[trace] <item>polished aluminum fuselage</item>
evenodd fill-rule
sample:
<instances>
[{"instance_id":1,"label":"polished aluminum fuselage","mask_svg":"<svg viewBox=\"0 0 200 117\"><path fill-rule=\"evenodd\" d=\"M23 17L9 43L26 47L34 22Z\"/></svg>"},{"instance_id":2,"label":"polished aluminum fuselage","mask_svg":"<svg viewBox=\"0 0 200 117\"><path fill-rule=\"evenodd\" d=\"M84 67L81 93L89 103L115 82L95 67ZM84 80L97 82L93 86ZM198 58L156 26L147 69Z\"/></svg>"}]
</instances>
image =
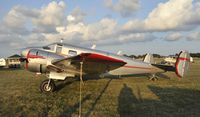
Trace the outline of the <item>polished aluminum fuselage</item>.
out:
<instances>
[{"instance_id":1,"label":"polished aluminum fuselage","mask_svg":"<svg viewBox=\"0 0 200 117\"><path fill-rule=\"evenodd\" d=\"M119 60L121 60L125 62L126 64L118 68L107 72L106 74L115 75L123 75L142 74L154 74L159 72L163 72L164 71L148 63L130 58L122 56L115 54L97 50L93 49L80 47L72 45L60 43L55 43L48 46L51 46L51 49L41 49L39 50L48 52L48 56L47 59L43 59L37 58L39 59L34 58L34 59L29 58L29 64L36 65L39 63L47 64L45 65L51 64L52 61L56 59L66 58L72 56L78 55L82 53L90 53L102 55ZM26 56L27 54L31 49L27 50L22 51L22 55ZM57 55L57 57L55 56L53 56L53 54Z\"/></svg>"}]
</instances>

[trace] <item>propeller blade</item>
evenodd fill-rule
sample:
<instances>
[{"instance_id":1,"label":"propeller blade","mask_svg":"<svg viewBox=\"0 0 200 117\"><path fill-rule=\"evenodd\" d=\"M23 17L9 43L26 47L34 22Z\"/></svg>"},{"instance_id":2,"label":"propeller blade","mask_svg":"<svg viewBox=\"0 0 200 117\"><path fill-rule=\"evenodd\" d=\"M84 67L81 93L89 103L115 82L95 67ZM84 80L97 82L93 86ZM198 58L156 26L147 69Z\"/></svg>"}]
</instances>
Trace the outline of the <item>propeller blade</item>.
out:
<instances>
[{"instance_id":1,"label":"propeller blade","mask_svg":"<svg viewBox=\"0 0 200 117\"><path fill-rule=\"evenodd\" d=\"M20 62L24 62L24 61L28 62L28 59L23 57L22 56L19 60Z\"/></svg>"}]
</instances>

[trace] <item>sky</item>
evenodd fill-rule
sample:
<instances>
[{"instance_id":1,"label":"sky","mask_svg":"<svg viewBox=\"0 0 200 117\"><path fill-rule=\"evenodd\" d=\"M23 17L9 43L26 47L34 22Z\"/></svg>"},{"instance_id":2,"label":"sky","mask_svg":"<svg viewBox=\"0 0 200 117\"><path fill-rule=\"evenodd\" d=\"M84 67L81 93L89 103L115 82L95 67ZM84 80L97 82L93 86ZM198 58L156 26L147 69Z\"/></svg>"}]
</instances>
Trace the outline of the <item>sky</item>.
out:
<instances>
[{"instance_id":1,"label":"sky","mask_svg":"<svg viewBox=\"0 0 200 117\"><path fill-rule=\"evenodd\" d=\"M57 0L12 0L0 0L0 57L7 57L13 54L19 54L21 48L37 46L43 46L55 42L60 42L61 37L67 43L86 47L90 47L94 44L97 45L96 49L107 51L114 53L120 51L124 54L132 55L131 54L137 55L148 53L155 53L163 55L175 54L182 50L187 50L193 53L200 52L200 1L196 0L154 0L150 1L146 0L63 0L65 1Z\"/></svg>"}]
</instances>

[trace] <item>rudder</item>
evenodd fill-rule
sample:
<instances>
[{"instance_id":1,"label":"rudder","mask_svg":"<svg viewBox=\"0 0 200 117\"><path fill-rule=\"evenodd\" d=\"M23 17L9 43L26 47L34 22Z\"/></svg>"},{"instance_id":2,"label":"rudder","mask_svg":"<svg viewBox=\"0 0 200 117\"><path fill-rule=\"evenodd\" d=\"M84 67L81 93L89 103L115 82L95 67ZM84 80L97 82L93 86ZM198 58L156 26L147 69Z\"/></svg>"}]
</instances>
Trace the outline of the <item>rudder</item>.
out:
<instances>
[{"instance_id":1,"label":"rudder","mask_svg":"<svg viewBox=\"0 0 200 117\"><path fill-rule=\"evenodd\" d=\"M189 69L190 59L190 54L186 51L182 51L180 52L175 64L176 70L176 72L177 76L181 78L185 76L185 75Z\"/></svg>"},{"instance_id":2,"label":"rudder","mask_svg":"<svg viewBox=\"0 0 200 117\"><path fill-rule=\"evenodd\" d=\"M147 53L143 61L150 64L155 64L155 62L153 56L153 55L148 53L148 55Z\"/></svg>"}]
</instances>

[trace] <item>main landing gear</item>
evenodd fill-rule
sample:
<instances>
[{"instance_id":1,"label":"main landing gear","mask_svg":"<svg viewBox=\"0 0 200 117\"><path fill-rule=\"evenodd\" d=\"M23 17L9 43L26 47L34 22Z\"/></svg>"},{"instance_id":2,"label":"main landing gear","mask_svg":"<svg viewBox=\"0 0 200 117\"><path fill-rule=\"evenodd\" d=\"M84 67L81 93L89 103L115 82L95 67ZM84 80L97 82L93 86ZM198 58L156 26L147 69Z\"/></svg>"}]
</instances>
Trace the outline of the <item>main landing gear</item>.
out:
<instances>
[{"instance_id":1,"label":"main landing gear","mask_svg":"<svg viewBox=\"0 0 200 117\"><path fill-rule=\"evenodd\" d=\"M51 92L55 91L56 87L54 81L51 79L47 79L43 81L40 85L40 91L45 93L50 92Z\"/></svg>"},{"instance_id":2,"label":"main landing gear","mask_svg":"<svg viewBox=\"0 0 200 117\"><path fill-rule=\"evenodd\" d=\"M158 76L157 78L156 74L152 74L149 78L149 80L156 81L158 80Z\"/></svg>"}]
</instances>

